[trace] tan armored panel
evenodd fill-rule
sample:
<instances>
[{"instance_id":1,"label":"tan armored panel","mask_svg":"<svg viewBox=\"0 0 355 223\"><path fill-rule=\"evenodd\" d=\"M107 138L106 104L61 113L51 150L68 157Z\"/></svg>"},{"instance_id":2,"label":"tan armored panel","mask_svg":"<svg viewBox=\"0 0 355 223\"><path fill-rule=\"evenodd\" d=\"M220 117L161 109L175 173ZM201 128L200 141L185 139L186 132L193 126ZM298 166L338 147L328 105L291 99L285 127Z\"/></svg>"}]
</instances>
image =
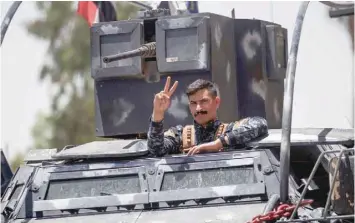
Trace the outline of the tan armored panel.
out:
<instances>
[{"instance_id":1,"label":"tan armored panel","mask_svg":"<svg viewBox=\"0 0 355 223\"><path fill-rule=\"evenodd\" d=\"M334 157L330 160L329 167L329 182L331 188L331 183L334 177L336 178L334 187L331 193L332 193L331 198L331 202L334 212L339 215L344 214L354 214L354 156L349 157L343 157L340 164L338 174L334 175L334 173L339 157Z\"/></svg>"}]
</instances>

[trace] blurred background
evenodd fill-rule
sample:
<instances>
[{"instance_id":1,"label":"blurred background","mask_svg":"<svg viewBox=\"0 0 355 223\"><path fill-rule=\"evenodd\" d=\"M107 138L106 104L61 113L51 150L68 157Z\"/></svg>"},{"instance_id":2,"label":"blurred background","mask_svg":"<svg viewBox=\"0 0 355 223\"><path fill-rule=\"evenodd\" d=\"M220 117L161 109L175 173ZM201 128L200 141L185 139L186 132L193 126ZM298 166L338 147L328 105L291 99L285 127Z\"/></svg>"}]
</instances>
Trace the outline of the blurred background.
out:
<instances>
[{"instance_id":1,"label":"blurred background","mask_svg":"<svg viewBox=\"0 0 355 223\"><path fill-rule=\"evenodd\" d=\"M1 48L1 146L13 169L18 166L27 150L31 149L54 148L61 149L66 145L86 143L95 140L102 140L95 137L93 80L90 75L90 32L88 22L77 13L78 1L58 2L36 2L26 1L21 4L8 29ZM296 76L292 127L311 127L354 128L354 16L335 18L329 16L330 7L318 2L310 2L304 22L300 44ZM236 18L260 19L278 23L288 29L289 50L290 49L295 21L300 2L274 2L270 1L256 2L249 1L207 2L197 2L199 12L210 12L231 17L231 11L234 7ZM134 16L139 8L128 2L114 2L116 10L117 20L123 20ZM13 1L1 1L1 20L2 20Z\"/></svg>"}]
</instances>

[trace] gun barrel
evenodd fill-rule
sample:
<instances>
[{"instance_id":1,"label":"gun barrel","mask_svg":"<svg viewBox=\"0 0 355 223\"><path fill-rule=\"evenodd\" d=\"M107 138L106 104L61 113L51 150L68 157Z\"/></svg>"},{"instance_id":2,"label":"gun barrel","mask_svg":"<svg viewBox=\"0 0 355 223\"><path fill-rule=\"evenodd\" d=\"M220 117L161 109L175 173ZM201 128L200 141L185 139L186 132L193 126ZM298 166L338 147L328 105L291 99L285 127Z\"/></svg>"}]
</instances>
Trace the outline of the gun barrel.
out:
<instances>
[{"instance_id":1,"label":"gun barrel","mask_svg":"<svg viewBox=\"0 0 355 223\"><path fill-rule=\"evenodd\" d=\"M138 56L147 57L151 57L156 55L156 42L152 42L143 45L137 49L121 53L114 55L107 56L103 58L103 62L107 63L133 57Z\"/></svg>"}]
</instances>

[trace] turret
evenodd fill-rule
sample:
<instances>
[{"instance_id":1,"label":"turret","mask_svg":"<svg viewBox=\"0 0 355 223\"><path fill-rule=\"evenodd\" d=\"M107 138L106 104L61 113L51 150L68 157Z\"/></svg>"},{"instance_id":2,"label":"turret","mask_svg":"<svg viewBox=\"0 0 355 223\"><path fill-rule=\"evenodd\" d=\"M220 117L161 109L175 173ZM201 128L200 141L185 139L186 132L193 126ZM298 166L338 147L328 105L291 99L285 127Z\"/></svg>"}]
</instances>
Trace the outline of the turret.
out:
<instances>
[{"instance_id":1,"label":"turret","mask_svg":"<svg viewBox=\"0 0 355 223\"><path fill-rule=\"evenodd\" d=\"M123 138L140 137L146 134L152 110L153 95L162 89L167 76L171 76L173 81L179 81L179 85L172 99L171 106L165 117L164 124L165 128L180 124L182 125L191 124L192 120L188 107L188 100L185 94L185 87L195 80L200 78L214 81L219 86L222 102L219 112L219 118L225 122L230 122L249 116L261 116L267 119L270 128L281 128L284 86L287 58L287 31L278 24L252 19L236 19L209 13L188 14L171 16L163 12L157 13L141 13L141 17L132 20L108 22L95 24L91 29L92 75L95 81L96 136Z\"/></svg>"}]
</instances>

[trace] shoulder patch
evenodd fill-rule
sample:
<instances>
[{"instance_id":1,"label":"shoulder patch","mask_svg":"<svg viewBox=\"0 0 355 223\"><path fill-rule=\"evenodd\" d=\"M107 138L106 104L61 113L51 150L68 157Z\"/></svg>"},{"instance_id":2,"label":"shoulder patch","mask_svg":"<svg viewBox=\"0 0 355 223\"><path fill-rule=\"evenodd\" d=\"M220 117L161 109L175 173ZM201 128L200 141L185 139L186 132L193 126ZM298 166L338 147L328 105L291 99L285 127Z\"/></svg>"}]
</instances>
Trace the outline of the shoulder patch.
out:
<instances>
[{"instance_id":1,"label":"shoulder patch","mask_svg":"<svg viewBox=\"0 0 355 223\"><path fill-rule=\"evenodd\" d=\"M242 119L238 121L234 122L233 129L235 129L239 127L240 125L245 124L248 120L248 118L244 118L246 119Z\"/></svg>"},{"instance_id":2,"label":"shoulder patch","mask_svg":"<svg viewBox=\"0 0 355 223\"><path fill-rule=\"evenodd\" d=\"M169 137L175 137L176 136L173 130L171 129L167 130L165 133L164 131L164 136L167 137L171 136Z\"/></svg>"}]
</instances>

